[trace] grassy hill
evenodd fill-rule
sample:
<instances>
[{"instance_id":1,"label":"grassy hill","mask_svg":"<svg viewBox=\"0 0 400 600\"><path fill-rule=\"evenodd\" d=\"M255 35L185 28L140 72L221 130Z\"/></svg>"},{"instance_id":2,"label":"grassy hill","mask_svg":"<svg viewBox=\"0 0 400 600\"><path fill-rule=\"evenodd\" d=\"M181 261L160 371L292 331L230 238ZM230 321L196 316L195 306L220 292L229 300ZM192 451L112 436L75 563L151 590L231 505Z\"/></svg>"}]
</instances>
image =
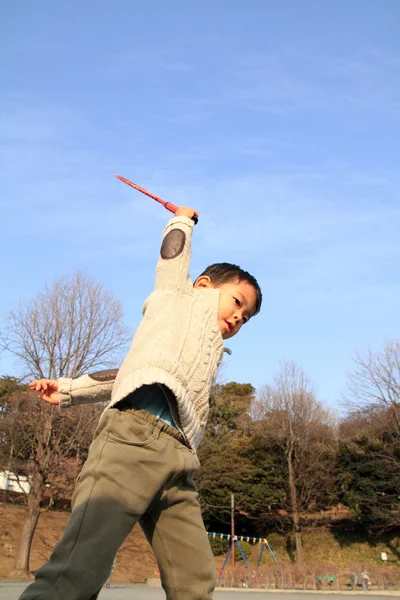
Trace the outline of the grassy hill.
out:
<instances>
[{"instance_id":1,"label":"grassy hill","mask_svg":"<svg viewBox=\"0 0 400 600\"><path fill-rule=\"evenodd\" d=\"M388 534L375 538L364 535L356 535L336 525L331 528L319 528L305 531L303 537L305 565L303 571L312 574L335 572L345 581L351 573L359 572L365 567L372 574L400 585L400 538L398 534ZM138 526L126 539L117 556L116 566L113 576L113 582L141 582L153 575L157 567L152 551ZM32 547L30 568L33 572L47 559L58 540L61 536L69 517L69 512L49 511L40 516ZM23 519L23 508L4 503L0 507L0 578L6 578L12 567ZM294 562L294 547L290 537L275 533L268 535L268 541L283 569L288 573L294 573L300 570ZM272 556L264 550L260 567L267 571L276 568ZM260 545L251 545L249 560L250 566L256 566L260 551ZM216 568L221 568L225 555L216 556ZM386 552L388 560L384 564L381 557L381 552ZM238 567L243 566L243 562L237 562Z\"/></svg>"}]
</instances>

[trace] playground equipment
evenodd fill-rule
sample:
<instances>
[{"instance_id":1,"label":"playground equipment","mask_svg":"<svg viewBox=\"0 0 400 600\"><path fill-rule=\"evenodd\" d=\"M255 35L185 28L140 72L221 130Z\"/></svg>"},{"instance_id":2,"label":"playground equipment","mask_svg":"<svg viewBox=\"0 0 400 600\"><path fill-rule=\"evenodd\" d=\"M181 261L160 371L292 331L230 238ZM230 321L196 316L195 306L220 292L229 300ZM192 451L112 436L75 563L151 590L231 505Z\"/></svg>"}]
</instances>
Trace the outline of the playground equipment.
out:
<instances>
[{"instance_id":1,"label":"playground equipment","mask_svg":"<svg viewBox=\"0 0 400 600\"><path fill-rule=\"evenodd\" d=\"M236 544L240 552L246 567L249 568L249 565L240 542L245 541L249 543L260 543L260 551L257 563L256 570L259 568L263 552L265 548L269 551L275 563L279 566L278 560L266 538L259 538L226 534L211 532L207 532L210 537L217 538L224 538L230 540L229 548L222 567L219 573L219 578L221 577L231 553L234 549L234 545Z\"/></svg>"}]
</instances>

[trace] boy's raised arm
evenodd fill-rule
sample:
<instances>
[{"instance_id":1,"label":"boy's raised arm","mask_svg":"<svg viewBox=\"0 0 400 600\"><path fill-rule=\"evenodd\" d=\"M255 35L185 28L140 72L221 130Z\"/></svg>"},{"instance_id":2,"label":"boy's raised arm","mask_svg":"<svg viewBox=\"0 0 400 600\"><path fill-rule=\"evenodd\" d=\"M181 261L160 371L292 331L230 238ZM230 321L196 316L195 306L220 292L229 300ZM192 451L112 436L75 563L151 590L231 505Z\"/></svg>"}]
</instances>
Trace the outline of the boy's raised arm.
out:
<instances>
[{"instance_id":1,"label":"boy's raised arm","mask_svg":"<svg viewBox=\"0 0 400 600\"><path fill-rule=\"evenodd\" d=\"M162 289L169 289L176 292L187 292L193 287L189 277L189 272L191 256L191 242L192 230L198 215L197 211L191 208L185 207L179 207L174 217L168 223L165 229L161 247L159 260L157 264L156 275L155 290Z\"/></svg>"},{"instance_id":2,"label":"boy's raised arm","mask_svg":"<svg viewBox=\"0 0 400 600\"><path fill-rule=\"evenodd\" d=\"M111 397L112 388L119 369L110 369L88 374L75 379L67 378L59 378L58 380L42 379L31 382L29 386L32 390L38 392L39 397L50 404L56 405L59 404L61 409L81 404L104 402L108 402Z\"/></svg>"}]
</instances>

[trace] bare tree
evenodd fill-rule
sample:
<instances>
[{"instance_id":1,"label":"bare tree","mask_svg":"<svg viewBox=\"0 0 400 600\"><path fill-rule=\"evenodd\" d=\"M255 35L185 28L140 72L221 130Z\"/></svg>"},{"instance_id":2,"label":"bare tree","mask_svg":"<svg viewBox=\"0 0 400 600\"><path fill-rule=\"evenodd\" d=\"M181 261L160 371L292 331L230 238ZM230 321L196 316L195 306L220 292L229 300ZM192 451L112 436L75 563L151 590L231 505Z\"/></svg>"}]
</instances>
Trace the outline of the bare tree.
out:
<instances>
[{"instance_id":1,"label":"bare tree","mask_svg":"<svg viewBox=\"0 0 400 600\"><path fill-rule=\"evenodd\" d=\"M1 337L1 346L17 358L23 370L23 378L42 378L77 377L88 371L119 364L120 355L128 340L129 331L123 323L123 312L121 303L114 298L113 294L78 271L70 280L60 279L31 301L22 301L5 315L5 328ZM79 445L79 437L85 429L80 426L66 427L71 416L65 415L61 416L58 410L42 403L37 403L30 418L24 425L29 443L29 456L26 456L30 487L24 524L14 567L14 575L28 574L30 547L44 497L46 486L54 475L54 462L68 455L68 447L73 455L72 448ZM87 417L81 416L81 426Z\"/></svg>"},{"instance_id":2,"label":"bare tree","mask_svg":"<svg viewBox=\"0 0 400 600\"><path fill-rule=\"evenodd\" d=\"M52 408L37 400L36 395L26 386L16 384L14 389L2 396L0 416L0 435L2 442L0 446L0 469L11 471L22 489L27 477L30 485L26 513L14 568L14 574L20 576L27 573L30 547L36 525L41 512L51 507L56 501L69 499L77 476L86 457L93 435L94 430L103 407L99 405L75 407L60 414L57 409ZM4 384L4 379L0 379L0 389Z\"/></svg>"},{"instance_id":3,"label":"bare tree","mask_svg":"<svg viewBox=\"0 0 400 600\"><path fill-rule=\"evenodd\" d=\"M340 427L341 450L341 465L346 465L341 469L342 487L345 501L359 520L375 534L399 527L399 489L400 455L400 340L394 339L386 342L381 350L374 352L370 350L356 354L354 358L354 368L348 376L347 388L343 395L343 402L347 410L347 414Z\"/></svg>"},{"instance_id":4,"label":"bare tree","mask_svg":"<svg viewBox=\"0 0 400 600\"><path fill-rule=\"evenodd\" d=\"M4 330L1 336L1 347L18 358L24 369L24 377L41 378L76 377L92 369L114 365L127 341L129 332L123 321L123 313L122 304L100 284L91 281L87 275L77 271L70 280L60 279L30 301L21 300L16 307L6 313Z\"/></svg>"},{"instance_id":5,"label":"bare tree","mask_svg":"<svg viewBox=\"0 0 400 600\"><path fill-rule=\"evenodd\" d=\"M289 500L288 511L291 515L295 540L297 561L302 563L303 557L301 534L300 512L311 504L328 473L327 462L332 455L332 446L334 439L333 420L328 411L317 401L309 379L301 369L294 362L282 362L280 370L274 377L272 385L266 385L253 403L252 414L264 436L268 437L276 448L281 452L285 462Z\"/></svg>"},{"instance_id":6,"label":"bare tree","mask_svg":"<svg viewBox=\"0 0 400 600\"><path fill-rule=\"evenodd\" d=\"M344 404L352 410L372 411L375 420L380 413L386 419L389 412L394 427L399 435L400 431L400 340L393 339L387 342L381 351L373 352L369 350L363 353L356 353L354 360L354 370L348 375L348 386L344 396Z\"/></svg>"}]
</instances>

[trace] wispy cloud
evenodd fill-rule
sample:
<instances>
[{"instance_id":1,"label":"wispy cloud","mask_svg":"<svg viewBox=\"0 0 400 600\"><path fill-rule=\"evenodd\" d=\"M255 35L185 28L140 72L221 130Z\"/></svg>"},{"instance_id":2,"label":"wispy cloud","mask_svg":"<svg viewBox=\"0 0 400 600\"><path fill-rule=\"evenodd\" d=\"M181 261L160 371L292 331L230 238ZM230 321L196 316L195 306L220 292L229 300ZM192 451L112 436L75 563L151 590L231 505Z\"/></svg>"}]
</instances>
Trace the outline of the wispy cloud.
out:
<instances>
[{"instance_id":1,"label":"wispy cloud","mask_svg":"<svg viewBox=\"0 0 400 600\"><path fill-rule=\"evenodd\" d=\"M129 76L135 73L145 73L147 77L155 73L165 72L169 73L184 74L193 71L194 65L189 61L184 60L173 49L169 50L162 46L160 47L155 46L151 50L147 49L123 52L116 53L109 57L108 64L102 66L97 71L98 78L120 77Z\"/></svg>"},{"instance_id":2,"label":"wispy cloud","mask_svg":"<svg viewBox=\"0 0 400 600\"><path fill-rule=\"evenodd\" d=\"M399 115L400 103L399 99L398 58L391 55L385 56L364 51L355 59L353 54L339 56L335 53L308 51L289 44L278 48L275 52L235 54L228 51L220 58L219 65L223 75L219 81L217 76L211 93L202 94L195 98L176 97L175 102L208 108L235 107L251 111L268 113L283 116L296 112L313 111L335 113L342 109L352 112L356 109L380 112L397 119Z\"/></svg>"}]
</instances>

